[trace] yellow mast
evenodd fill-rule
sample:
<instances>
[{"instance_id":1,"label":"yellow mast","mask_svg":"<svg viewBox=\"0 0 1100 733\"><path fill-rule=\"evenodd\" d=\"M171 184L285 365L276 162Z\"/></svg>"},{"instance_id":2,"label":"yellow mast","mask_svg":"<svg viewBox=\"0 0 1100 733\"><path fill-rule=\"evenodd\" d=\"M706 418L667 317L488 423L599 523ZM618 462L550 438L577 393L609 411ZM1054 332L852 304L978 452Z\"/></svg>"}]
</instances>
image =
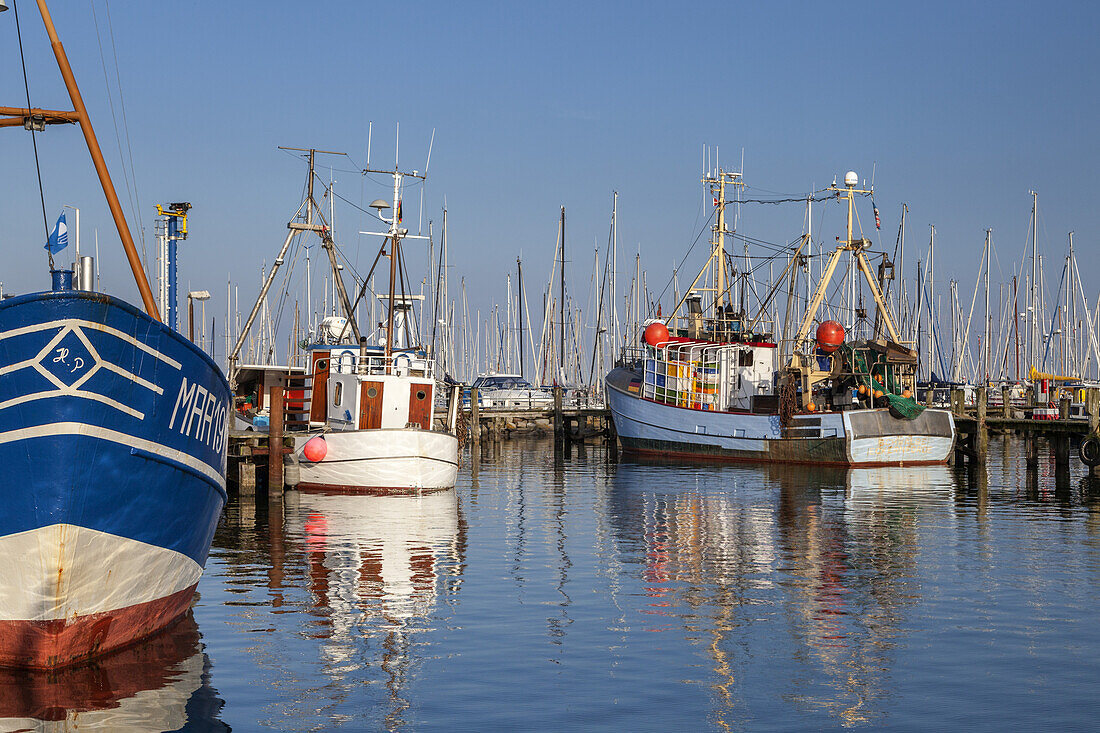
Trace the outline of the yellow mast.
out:
<instances>
[{"instance_id":1,"label":"yellow mast","mask_svg":"<svg viewBox=\"0 0 1100 733\"><path fill-rule=\"evenodd\" d=\"M676 317L676 313L692 293L711 292L715 294L715 310L724 307L731 284L727 282L725 254L726 218L725 214L726 198L725 190L727 186L743 186L742 173L726 172L719 168L715 174L705 176L702 180L708 187L708 192L712 195L717 212L715 224L712 228L711 251L709 258L668 316L665 322L668 326ZM703 286L699 287L701 281Z\"/></svg>"},{"instance_id":2,"label":"yellow mast","mask_svg":"<svg viewBox=\"0 0 1100 733\"><path fill-rule=\"evenodd\" d=\"M870 245L870 241L864 238L854 239L854 194L871 194L873 190L856 188L858 181L856 174L850 171L845 176L845 185L842 190L834 184L827 189L835 192L847 200L846 239L841 241L833 253L812 297L795 339L796 346L806 339L842 253L847 252L854 260L864 275L891 339L899 344L901 339L863 250Z\"/></svg>"}]
</instances>

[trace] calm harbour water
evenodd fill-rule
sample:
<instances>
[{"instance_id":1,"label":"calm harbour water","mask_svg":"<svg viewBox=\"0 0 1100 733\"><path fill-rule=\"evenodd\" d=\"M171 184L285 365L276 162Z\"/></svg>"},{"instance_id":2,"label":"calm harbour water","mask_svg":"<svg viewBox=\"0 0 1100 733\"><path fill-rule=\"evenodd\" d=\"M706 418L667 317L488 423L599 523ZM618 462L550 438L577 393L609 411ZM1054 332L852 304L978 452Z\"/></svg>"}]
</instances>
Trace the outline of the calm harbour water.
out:
<instances>
[{"instance_id":1,"label":"calm harbour water","mask_svg":"<svg viewBox=\"0 0 1100 733\"><path fill-rule=\"evenodd\" d=\"M1100 703L1100 484L1091 485L1076 461L1069 475L1058 475L1044 453L1037 470L1027 471L1021 445L996 442L985 474L944 467L848 470L608 461L605 448L590 446L561 457L547 441L515 441L487 451L477 467L465 460L456 490L418 498L331 496L290 492L280 504L231 502L219 528L192 618L150 644L64 680L65 695L22 680L3 681L15 699L50 700L53 718L113 729L356 730L914 730L1095 729Z\"/></svg>"}]
</instances>

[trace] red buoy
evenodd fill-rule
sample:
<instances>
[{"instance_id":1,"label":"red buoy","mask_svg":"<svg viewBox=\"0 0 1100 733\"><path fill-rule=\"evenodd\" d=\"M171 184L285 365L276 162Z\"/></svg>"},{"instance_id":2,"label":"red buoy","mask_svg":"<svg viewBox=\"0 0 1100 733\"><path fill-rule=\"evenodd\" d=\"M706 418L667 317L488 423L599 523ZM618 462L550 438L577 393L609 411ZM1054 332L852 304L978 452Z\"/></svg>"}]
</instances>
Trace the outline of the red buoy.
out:
<instances>
[{"instance_id":1,"label":"red buoy","mask_svg":"<svg viewBox=\"0 0 1100 733\"><path fill-rule=\"evenodd\" d=\"M821 323L818 327L816 333L816 343L821 350L826 353L832 353L844 342L845 331L842 325L835 321L830 320Z\"/></svg>"},{"instance_id":2,"label":"red buoy","mask_svg":"<svg viewBox=\"0 0 1100 733\"><path fill-rule=\"evenodd\" d=\"M669 342L669 332L667 326L662 322L653 322L646 327L644 333L644 338L647 344L651 346Z\"/></svg>"},{"instance_id":3,"label":"red buoy","mask_svg":"<svg viewBox=\"0 0 1100 733\"><path fill-rule=\"evenodd\" d=\"M327 443L323 436L317 435L306 442L303 448L303 454L307 461L314 463L322 461L327 456Z\"/></svg>"}]
</instances>

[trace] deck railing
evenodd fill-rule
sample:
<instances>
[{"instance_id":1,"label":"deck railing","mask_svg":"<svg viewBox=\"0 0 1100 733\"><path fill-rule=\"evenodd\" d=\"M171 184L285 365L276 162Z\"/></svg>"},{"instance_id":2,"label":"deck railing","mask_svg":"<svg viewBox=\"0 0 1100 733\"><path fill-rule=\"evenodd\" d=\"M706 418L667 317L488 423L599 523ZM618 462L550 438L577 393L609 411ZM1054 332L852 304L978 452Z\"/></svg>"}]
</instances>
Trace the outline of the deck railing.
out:
<instances>
[{"instance_id":1,"label":"deck railing","mask_svg":"<svg viewBox=\"0 0 1100 733\"><path fill-rule=\"evenodd\" d=\"M348 351L330 356L330 373L349 374L410 376L417 377L434 378L435 366L432 360L414 353L406 352L395 353L389 357L373 354L361 355Z\"/></svg>"},{"instance_id":2,"label":"deck railing","mask_svg":"<svg viewBox=\"0 0 1100 733\"><path fill-rule=\"evenodd\" d=\"M726 409L727 396L721 388L723 361L729 362L729 356L722 358L724 354L741 351L739 346L692 343L670 343L645 349L641 359L643 375L641 389L643 397L660 403L701 410L714 411Z\"/></svg>"}]
</instances>

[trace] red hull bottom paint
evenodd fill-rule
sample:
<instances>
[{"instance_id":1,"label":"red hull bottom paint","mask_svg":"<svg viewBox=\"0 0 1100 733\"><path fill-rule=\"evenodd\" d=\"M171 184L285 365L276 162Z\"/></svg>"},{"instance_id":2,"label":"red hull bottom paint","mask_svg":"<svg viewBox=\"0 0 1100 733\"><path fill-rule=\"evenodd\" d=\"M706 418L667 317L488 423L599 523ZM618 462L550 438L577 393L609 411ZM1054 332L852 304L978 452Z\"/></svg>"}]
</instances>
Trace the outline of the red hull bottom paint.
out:
<instances>
[{"instance_id":1,"label":"red hull bottom paint","mask_svg":"<svg viewBox=\"0 0 1100 733\"><path fill-rule=\"evenodd\" d=\"M845 468L871 468L940 465L946 465L946 460L853 463L846 461L776 459L768 457L758 457L712 454L701 454L696 452L630 447L623 447L621 452L631 455L650 457L673 458L681 460L704 463L718 462L793 465L822 466Z\"/></svg>"},{"instance_id":2,"label":"red hull bottom paint","mask_svg":"<svg viewBox=\"0 0 1100 733\"><path fill-rule=\"evenodd\" d=\"M378 496L403 495L420 495L447 491L454 487L436 487L419 489L407 487L369 487L350 485L342 485L311 483L301 482L296 487L299 491L321 493L356 494Z\"/></svg>"},{"instance_id":3,"label":"red hull bottom paint","mask_svg":"<svg viewBox=\"0 0 1100 733\"><path fill-rule=\"evenodd\" d=\"M115 610L67 619L36 621L0 620L0 666L36 669L57 669L81 663L135 643L156 633L184 614L190 606L197 583L163 598Z\"/></svg>"}]
</instances>

